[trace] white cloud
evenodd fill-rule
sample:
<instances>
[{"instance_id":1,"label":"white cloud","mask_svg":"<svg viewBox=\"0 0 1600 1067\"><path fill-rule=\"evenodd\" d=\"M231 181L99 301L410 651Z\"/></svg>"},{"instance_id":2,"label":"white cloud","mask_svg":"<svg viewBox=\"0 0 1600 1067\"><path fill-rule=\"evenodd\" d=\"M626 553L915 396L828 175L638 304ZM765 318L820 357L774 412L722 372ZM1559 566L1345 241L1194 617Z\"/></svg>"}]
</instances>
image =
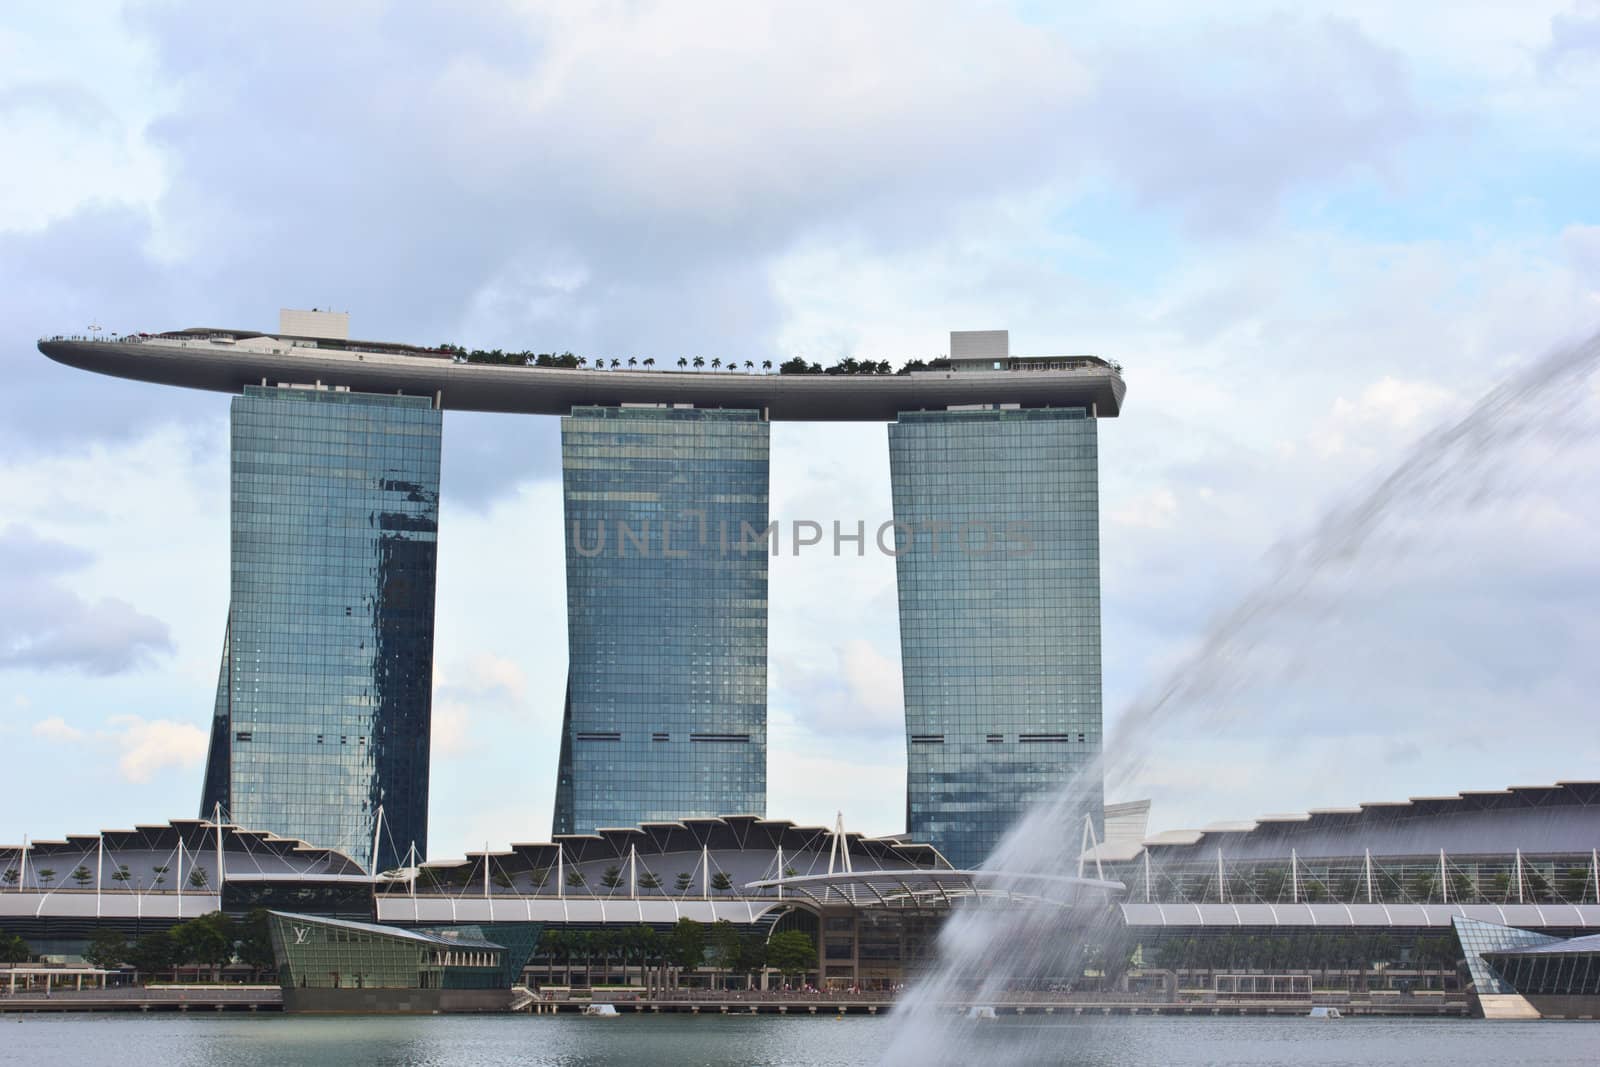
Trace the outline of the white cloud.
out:
<instances>
[{"instance_id":1,"label":"white cloud","mask_svg":"<svg viewBox=\"0 0 1600 1067\"><path fill-rule=\"evenodd\" d=\"M436 689L447 688L476 697L502 697L517 703L524 699L528 682L521 666L509 658L488 652L476 652L452 669L446 677L442 672L435 679Z\"/></svg>"},{"instance_id":2,"label":"white cloud","mask_svg":"<svg viewBox=\"0 0 1600 1067\"><path fill-rule=\"evenodd\" d=\"M1369 458L1392 450L1397 443L1436 423L1460 406L1461 398L1449 388L1428 381L1407 381L1385 376L1366 387L1354 401L1341 396L1335 399L1329 416L1322 425L1308 432L1308 442L1315 453L1326 458L1350 452Z\"/></svg>"},{"instance_id":3,"label":"white cloud","mask_svg":"<svg viewBox=\"0 0 1600 1067\"><path fill-rule=\"evenodd\" d=\"M72 726L59 716L52 716L35 723L31 730L34 736L57 742L74 743L81 741L86 737L84 731Z\"/></svg>"},{"instance_id":4,"label":"white cloud","mask_svg":"<svg viewBox=\"0 0 1600 1067\"><path fill-rule=\"evenodd\" d=\"M841 667L852 698L861 708L880 714L886 713L896 718L903 712L901 669L898 658L892 659L881 654L871 642L863 639L844 640L840 653Z\"/></svg>"},{"instance_id":5,"label":"white cloud","mask_svg":"<svg viewBox=\"0 0 1600 1067\"><path fill-rule=\"evenodd\" d=\"M30 166L0 168L0 230L36 230L77 210L88 200L152 206L164 185L161 158L145 137L145 127L164 100L154 81L152 57L145 41L124 31L114 3L100 2L14 12L0 32L0 138L12 158L28 158ZM53 42L71 39L75 59L68 72L54 52Z\"/></svg>"},{"instance_id":6,"label":"white cloud","mask_svg":"<svg viewBox=\"0 0 1600 1067\"><path fill-rule=\"evenodd\" d=\"M431 717L431 753L436 758L453 758L468 754L477 747L472 736L474 723L483 724L486 718L478 712L487 713L488 717L506 717L523 711L528 682L521 666L512 660L489 652L477 651L453 663L449 668L436 667L434 678L434 698Z\"/></svg>"},{"instance_id":7,"label":"white cloud","mask_svg":"<svg viewBox=\"0 0 1600 1067\"><path fill-rule=\"evenodd\" d=\"M158 773L168 769L185 773L187 782L193 782L193 771L202 765L209 745L209 733L191 723L168 720L148 720L132 715L118 715L107 719L108 730L101 733L119 751L118 767L125 780L137 784L150 782Z\"/></svg>"},{"instance_id":8,"label":"white cloud","mask_svg":"<svg viewBox=\"0 0 1600 1067\"><path fill-rule=\"evenodd\" d=\"M1169 529L1178 515L1179 507L1177 497L1170 488L1162 486L1119 504L1112 504L1106 511L1107 518L1114 524L1156 530Z\"/></svg>"},{"instance_id":9,"label":"white cloud","mask_svg":"<svg viewBox=\"0 0 1600 1067\"><path fill-rule=\"evenodd\" d=\"M112 682L58 671L27 678L38 705L66 711L114 706L144 723L206 724L228 586L224 398L98 378L45 362L29 346L40 329L270 322L271 300L348 303L368 335L634 354L926 356L944 351L949 327L1009 327L1020 351L1099 351L1128 365L1128 413L1101 424L1106 692L1111 717L1259 570L1259 553L1439 414L1596 314L1600 253L1586 199L1595 110L1573 61L1541 81L1536 52L1552 34L1550 3L1451 10L1356 4L1336 23L1253 0L1227 20L1145 3L1146 18L1109 24L1086 13L894 4L819 12L815 5L630 5L391 12L323 5L205 20L170 5L68 16L54 52L0 27L0 108L41 166L10 176L0 235L7 390L0 409L0 500L44 537L98 554L58 583L83 606L114 599L171 624L172 658ZM439 586L432 839L439 852L546 832L565 676L564 581L555 421L448 414ZM771 814L826 823L836 806L875 833L900 829L903 775L892 561L819 556L771 561ZM1505 511L1504 525L1451 523L1464 547L1424 561L1458 581L1363 609L1351 627L1418 659L1418 633L1479 650L1485 633L1515 647L1504 619L1536 620L1553 645L1583 626L1583 570L1550 546L1591 544L1596 516L1555 485ZM882 426L774 426L774 517L882 521L890 507ZM1519 656L1443 657L1434 691L1367 659L1365 703L1400 690L1417 705L1482 659L1512 678L1527 665L1583 682L1579 658L1542 661L1518 645ZM148 820L192 810L195 775L148 770L189 743L155 746L132 763L149 781L122 794ZM1300 755L1252 754L1275 768L1273 808L1313 781L1336 803L1357 788ZM1489 580L1505 574L1495 610L1458 611L1461 582ZM1268 701L1233 706L1272 735L1304 724ZM1372 793L1404 793L1415 770L1369 761ZM1191 806L1248 815L1254 800L1172 790ZM51 812L99 825L103 798L62 796ZM1441 144L1439 115L1473 114L1472 137ZM1531 778L1585 754L1548 751L1517 764ZM1559 718L1574 701L1559 693L1540 713ZM109 779L122 749L96 745ZM1310 444L1337 432L1336 462ZM1447 772L1484 786L1482 764ZM151 731L107 730L130 747ZM1409 628L1381 625L1410 604ZM73 93L36 91L69 77Z\"/></svg>"},{"instance_id":10,"label":"white cloud","mask_svg":"<svg viewBox=\"0 0 1600 1067\"><path fill-rule=\"evenodd\" d=\"M588 174L595 195L634 202L652 213L692 213L720 228L735 220L765 218L774 206L796 207L948 183L988 186L1050 154L1045 134L1053 117L1082 98L1089 80L1059 36L994 9L968 10L895 1L819 14L813 4L704 3L688 15L677 3L548 8L528 20L543 46L527 69L502 73L463 62L444 69L433 92L470 106L449 111L463 149L480 158L505 150L504 122L546 132L539 152ZM496 115L496 126L458 121L471 114ZM885 62L885 43L896 41L894 60Z\"/></svg>"},{"instance_id":11,"label":"white cloud","mask_svg":"<svg viewBox=\"0 0 1600 1067\"><path fill-rule=\"evenodd\" d=\"M460 756L469 750L468 738L470 711L467 705L458 701L436 699L432 707L431 722L430 752L433 759Z\"/></svg>"},{"instance_id":12,"label":"white cloud","mask_svg":"<svg viewBox=\"0 0 1600 1067\"><path fill-rule=\"evenodd\" d=\"M1600 295L1600 225L1571 224L1563 229L1560 236L1563 248L1574 266L1593 288L1595 294Z\"/></svg>"},{"instance_id":13,"label":"white cloud","mask_svg":"<svg viewBox=\"0 0 1600 1067\"><path fill-rule=\"evenodd\" d=\"M848 830L874 835L894 834L904 831L905 762L879 758L875 751L858 752L833 744L831 752L789 752L781 759L769 760L769 794L795 799L782 809L772 806L769 814L805 825L833 826L836 812L843 812Z\"/></svg>"},{"instance_id":14,"label":"white cloud","mask_svg":"<svg viewBox=\"0 0 1600 1067\"><path fill-rule=\"evenodd\" d=\"M1450 389L1426 381L1404 381L1386 376L1365 388L1356 402L1350 402L1340 396L1334 403L1334 418L1352 422L1379 422L1398 430L1411 430L1424 421L1435 422L1460 401Z\"/></svg>"},{"instance_id":15,"label":"white cloud","mask_svg":"<svg viewBox=\"0 0 1600 1067\"><path fill-rule=\"evenodd\" d=\"M1088 126L1096 155L1111 169L1116 187L1130 191L1145 207L1176 207L1188 227L1202 234L1250 230L1270 220L1285 197L1303 186L1317 187L1357 174L1392 182L1401 149L1426 132L1430 121L1420 111L1402 53L1374 40L1358 23L1347 18L1274 15L1262 18L1216 20L1179 35L1144 40L1097 57L1097 92Z\"/></svg>"},{"instance_id":16,"label":"white cloud","mask_svg":"<svg viewBox=\"0 0 1600 1067\"><path fill-rule=\"evenodd\" d=\"M67 668L93 675L120 674L134 669L172 649L168 625L139 611L117 597L104 597L92 602L77 595L61 581L64 574L83 570L94 558L77 547L37 536L28 526L9 525L0 531L0 599L8 606L0 626L0 667L45 670Z\"/></svg>"}]
</instances>

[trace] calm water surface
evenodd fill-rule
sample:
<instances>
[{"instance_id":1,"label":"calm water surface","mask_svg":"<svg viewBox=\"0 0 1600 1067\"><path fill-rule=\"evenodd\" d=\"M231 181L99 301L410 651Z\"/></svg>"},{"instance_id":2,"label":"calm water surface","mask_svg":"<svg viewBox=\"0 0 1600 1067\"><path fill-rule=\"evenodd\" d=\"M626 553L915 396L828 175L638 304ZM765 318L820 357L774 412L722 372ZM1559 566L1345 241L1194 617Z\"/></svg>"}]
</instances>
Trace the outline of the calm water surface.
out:
<instances>
[{"instance_id":1,"label":"calm water surface","mask_svg":"<svg viewBox=\"0 0 1600 1067\"><path fill-rule=\"evenodd\" d=\"M105 1063L178 1066L236 1064L245 1067L319 1067L326 1064L419 1065L705 1065L860 1065L876 1063L889 1037L884 1021L868 1017L831 1018L644 1016L605 1020L567 1016L294 1018L282 1016L40 1015L0 1017L0 1062L40 1067ZM1456 1020L1348 1020L1332 1023L1298 1019L1182 1017L974 1023L974 1042L961 1050L951 1048L941 1063L983 1062L985 1067L1034 1062L1095 1065L1223 1064L1334 1067L1392 1063L1413 1067L1531 1064L1552 1067L1600 1064L1600 1022L1492 1023Z\"/></svg>"}]
</instances>

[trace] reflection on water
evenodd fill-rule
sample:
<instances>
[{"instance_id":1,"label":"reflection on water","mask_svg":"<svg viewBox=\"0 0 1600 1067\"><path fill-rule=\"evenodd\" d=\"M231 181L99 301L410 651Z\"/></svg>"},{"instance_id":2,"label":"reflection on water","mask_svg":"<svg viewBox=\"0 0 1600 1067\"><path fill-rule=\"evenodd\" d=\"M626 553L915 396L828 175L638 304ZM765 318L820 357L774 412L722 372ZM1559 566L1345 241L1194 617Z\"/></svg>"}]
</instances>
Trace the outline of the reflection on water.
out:
<instances>
[{"instance_id":1,"label":"reflection on water","mask_svg":"<svg viewBox=\"0 0 1600 1067\"><path fill-rule=\"evenodd\" d=\"M454 1064L589 1067L618 1064L712 1067L758 1065L844 1067L877 1063L888 1046L888 1021L867 1017L624 1016L613 1021L564 1016L324 1018L195 1015L0 1016L0 1060L34 1067L79 1067L94 1063L274 1067L368 1064L401 1067ZM1471 1067L1478 1064L1539 1063L1543 1067L1592 1066L1600 1030L1582 1023L1490 1023L1456 1020L1349 1020L1333 1024L1297 1018L1115 1017L1099 1019L1012 1019L974 1024L973 1047L1010 1059L1025 1048L1028 1061L1110 1067L1174 1063L1345 1067L1392 1062L1411 1067Z\"/></svg>"}]
</instances>

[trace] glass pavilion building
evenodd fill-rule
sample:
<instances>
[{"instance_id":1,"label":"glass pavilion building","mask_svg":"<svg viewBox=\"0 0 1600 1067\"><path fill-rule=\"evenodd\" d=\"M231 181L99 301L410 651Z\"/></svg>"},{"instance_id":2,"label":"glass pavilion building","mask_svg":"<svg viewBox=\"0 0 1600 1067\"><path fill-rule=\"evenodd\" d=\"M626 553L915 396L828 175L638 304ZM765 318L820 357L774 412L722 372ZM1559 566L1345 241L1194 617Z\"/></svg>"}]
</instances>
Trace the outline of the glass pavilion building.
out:
<instances>
[{"instance_id":1,"label":"glass pavilion building","mask_svg":"<svg viewBox=\"0 0 1600 1067\"><path fill-rule=\"evenodd\" d=\"M769 424L759 411L647 407L578 407L562 423L569 661L554 818L555 833L588 833L601 828L699 816L765 815L768 554Z\"/></svg>"},{"instance_id":2,"label":"glass pavilion building","mask_svg":"<svg viewBox=\"0 0 1600 1067\"><path fill-rule=\"evenodd\" d=\"M958 868L977 867L1029 804L1068 785L1100 754L1102 737L1098 504L1096 418L1084 408L993 408L903 413L888 427L894 514L899 554L896 560L908 753L907 830L913 839L937 846ZM1099 781L1080 780L1084 811L1100 826L1103 795Z\"/></svg>"},{"instance_id":3,"label":"glass pavilion building","mask_svg":"<svg viewBox=\"0 0 1600 1067\"><path fill-rule=\"evenodd\" d=\"M375 395L338 390L247 386L231 406L231 596L202 801L201 818L209 818L218 804L232 821L337 850L382 869L396 866L411 845L426 855L441 414L428 397ZM378 808L384 824L376 857L372 855Z\"/></svg>"}]
</instances>

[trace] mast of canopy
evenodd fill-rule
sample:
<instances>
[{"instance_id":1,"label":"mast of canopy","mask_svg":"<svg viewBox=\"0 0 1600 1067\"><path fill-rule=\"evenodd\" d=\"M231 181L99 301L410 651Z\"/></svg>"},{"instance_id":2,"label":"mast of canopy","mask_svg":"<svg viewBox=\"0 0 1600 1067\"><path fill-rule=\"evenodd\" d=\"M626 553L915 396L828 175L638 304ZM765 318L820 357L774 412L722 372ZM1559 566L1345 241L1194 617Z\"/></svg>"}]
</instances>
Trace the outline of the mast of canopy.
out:
<instances>
[{"instance_id":1,"label":"mast of canopy","mask_svg":"<svg viewBox=\"0 0 1600 1067\"><path fill-rule=\"evenodd\" d=\"M369 855L368 870L369 875L375 875L379 873L379 853L382 828L385 814L383 805L379 805L375 814L371 851Z\"/></svg>"},{"instance_id":2,"label":"mast of canopy","mask_svg":"<svg viewBox=\"0 0 1600 1067\"><path fill-rule=\"evenodd\" d=\"M1092 817L1086 813L1084 818L1082 834L1080 840L1080 850L1078 859L1077 876L1081 879L1084 875L1086 860L1092 853L1094 857L1098 877L1103 878L1103 870L1102 863L1098 850L1098 838L1094 828Z\"/></svg>"},{"instance_id":3,"label":"mast of canopy","mask_svg":"<svg viewBox=\"0 0 1600 1067\"><path fill-rule=\"evenodd\" d=\"M216 881L219 909L221 908L223 887L225 879L224 858L224 838L223 819L221 810L220 801L214 804L213 819L216 831Z\"/></svg>"},{"instance_id":4,"label":"mast of canopy","mask_svg":"<svg viewBox=\"0 0 1600 1067\"><path fill-rule=\"evenodd\" d=\"M853 865L850 853L847 834L843 818L842 811L836 811L836 822L831 836L828 869L830 876L838 870L848 874L853 872ZM836 887L829 886L830 891L838 891Z\"/></svg>"}]
</instances>

